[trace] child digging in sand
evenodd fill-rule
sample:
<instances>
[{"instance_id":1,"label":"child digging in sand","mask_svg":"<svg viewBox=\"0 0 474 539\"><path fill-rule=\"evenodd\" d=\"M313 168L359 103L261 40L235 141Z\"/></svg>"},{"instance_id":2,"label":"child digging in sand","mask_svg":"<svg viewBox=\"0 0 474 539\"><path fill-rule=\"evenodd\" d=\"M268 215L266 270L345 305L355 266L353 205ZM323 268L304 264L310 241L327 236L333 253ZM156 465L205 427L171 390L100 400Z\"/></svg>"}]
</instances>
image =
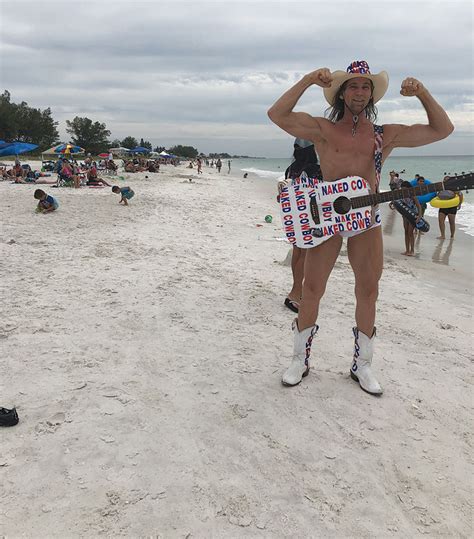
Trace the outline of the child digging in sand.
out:
<instances>
[{"instance_id":1,"label":"child digging in sand","mask_svg":"<svg viewBox=\"0 0 474 539\"><path fill-rule=\"evenodd\" d=\"M130 200L134 195L135 194L133 190L129 187L125 187L121 188L118 186L113 186L112 189L113 192L121 195L121 199L118 204L123 203L124 205L128 205L128 200Z\"/></svg>"},{"instance_id":2,"label":"child digging in sand","mask_svg":"<svg viewBox=\"0 0 474 539\"><path fill-rule=\"evenodd\" d=\"M47 195L44 191L40 189L36 189L34 193L34 198L39 200L36 210L37 213L50 213L58 209L59 205L58 201L53 197L51 195Z\"/></svg>"}]
</instances>

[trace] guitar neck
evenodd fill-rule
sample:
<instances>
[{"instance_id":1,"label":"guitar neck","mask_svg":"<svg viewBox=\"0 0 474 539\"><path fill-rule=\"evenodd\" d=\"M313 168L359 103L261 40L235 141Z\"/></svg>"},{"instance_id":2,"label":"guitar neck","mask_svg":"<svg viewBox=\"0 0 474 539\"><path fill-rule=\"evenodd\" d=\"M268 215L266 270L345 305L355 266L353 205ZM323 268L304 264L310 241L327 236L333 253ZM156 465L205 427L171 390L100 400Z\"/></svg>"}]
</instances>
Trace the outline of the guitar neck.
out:
<instances>
[{"instance_id":1,"label":"guitar neck","mask_svg":"<svg viewBox=\"0 0 474 539\"><path fill-rule=\"evenodd\" d=\"M411 188L403 188L377 193L351 198L351 207L354 209L369 206L374 206L380 203L385 203L410 197L423 195L444 190L444 182L436 182L438 183L420 184Z\"/></svg>"}]
</instances>

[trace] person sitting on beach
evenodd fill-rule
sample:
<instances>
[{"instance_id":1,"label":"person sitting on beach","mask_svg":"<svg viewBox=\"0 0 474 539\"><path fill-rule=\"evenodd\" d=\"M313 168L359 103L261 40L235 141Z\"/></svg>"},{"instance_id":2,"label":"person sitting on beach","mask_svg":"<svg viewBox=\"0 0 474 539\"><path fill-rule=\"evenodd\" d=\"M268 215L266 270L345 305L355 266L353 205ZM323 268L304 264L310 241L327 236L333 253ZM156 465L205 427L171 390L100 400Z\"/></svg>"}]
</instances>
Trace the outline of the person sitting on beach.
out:
<instances>
[{"instance_id":1,"label":"person sitting on beach","mask_svg":"<svg viewBox=\"0 0 474 539\"><path fill-rule=\"evenodd\" d=\"M155 161L149 161L148 164L148 172L154 173L158 172L159 168L159 164L154 162Z\"/></svg>"},{"instance_id":2,"label":"person sitting on beach","mask_svg":"<svg viewBox=\"0 0 474 539\"><path fill-rule=\"evenodd\" d=\"M416 228L407 218L403 216L403 223L405 235L404 237L406 250L402 254L406 256L414 256L415 232ZM421 219L422 208L416 196L409 196L401 200L408 206L408 207L417 213L416 223ZM406 181L402 181L401 188L409 188L409 189L413 187L410 182Z\"/></svg>"},{"instance_id":3,"label":"person sitting on beach","mask_svg":"<svg viewBox=\"0 0 474 539\"><path fill-rule=\"evenodd\" d=\"M118 168L114 161L112 161L114 160L109 158L106 163L106 169L111 171L116 172Z\"/></svg>"},{"instance_id":4,"label":"person sitting on beach","mask_svg":"<svg viewBox=\"0 0 474 539\"><path fill-rule=\"evenodd\" d=\"M464 199L464 196L462 192L457 193L459 199L459 205L454 207L446 208L439 208L438 215L438 223L440 231L440 236L437 237L437 239L445 240L445 221L447 216L450 228L450 238L454 240L455 230L455 222L457 211L460 209ZM456 193L452 192L454 198Z\"/></svg>"},{"instance_id":5,"label":"person sitting on beach","mask_svg":"<svg viewBox=\"0 0 474 539\"><path fill-rule=\"evenodd\" d=\"M113 192L121 195L121 200L120 198L119 204L123 203L123 204L128 206L128 200L129 200L133 197L135 193L134 192L129 186L121 188L118 186L113 186L112 189Z\"/></svg>"},{"instance_id":6,"label":"person sitting on beach","mask_svg":"<svg viewBox=\"0 0 474 539\"><path fill-rule=\"evenodd\" d=\"M64 157L60 156L57 161L55 166L54 171L55 172L58 174L60 174L63 166L63 158Z\"/></svg>"},{"instance_id":7,"label":"person sitting on beach","mask_svg":"<svg viewBox=\"0 0 474 539\"><path fill-rule=\"evenodd\" d=\"M65 182L69 183L70 182L74 183L75 188L79 187L78 186L77 184L77 180L74 176L73 169L67 159L62 160L62 164L61 168L59 172L59 178Z\"/></svg>"},{"instance_id":8,"label":"person sitting on beach","mask_svg":"<svg viewBox=\"0 0 474 539\"><path fill-rule=\"evenodd\" d=\"M98 179L98 175L97 168L93 165L92 165L87 172L86 177L87 175L87 182L91 181L95 181Z\"/></svg>"},{"instance_id":9,"label":"person sitting on beach","mask_svg":"<svg viewBox=\"0 0 474 539\"><path fill-rule=\"evenodd\" d=\"M18 160L12 168L12 176L15 178L23 178L27 175L27 171L22 167L19 161Z\"/></svg>"},{"instance_id":10,"label":"person sitting on beach","mask_svg":"<svg viewBox=\"0 0 474 539\"><path fill-rule=\"evenodd\" d=\"M365 179L374 193L378 190L383 162L395 148L424 146L447 137L454 128L447 114L421 82L410 76L403 80L400 91L402 96L418 98L426 113L428 123L411 125L391 124L380 126L374 124L376 117L375 105L388 90L388 73L371 74L367 61L353 61L345 71L340 70L332 72L327 68L317 69L305 75L279 98L268 111L269 118L278 126L292 136L312 141L319 156L325 183L351 176L358 176ZM372 370L372 363L376 331L375 320L379 283L383 268L383 250L381 220L379 210L374 207L370 226L363 230L345 230L334 235L313 238L314 246L306 252L302 299L299 306L298 316L293 325L294 339L292 359L282 378L283 385L296 386L309 374L311 347L318 329L316 324L320 302L325 292L327 282L341 250L344 235L347 239L347 255L355 277L356 325L353 329L354 341L354 353L351 361L350 376L363 390L374 395L381 395L383 391ZM329 104L328 117L314 117L306 113L293 111L305 90L315 86L324 87L324 96Z\"/></svg>"},{"instance_id":11,"label":"person sitting on beach","mask_svg":"<svg viewBox=\"0 0 474 539\"><path fill-rule=\"evenodd\" d=\"M36 189L34 193L34 198L39 200L37 207L36 212L41 213L50 213L58 209L59 204L55 198L50 195L47 195L44 191L40 189Z\"/></svg>"},{"instance_id":12,"label":"person sitting on beach","mask_svg":"<svg viewBox=\"0 0 474 539\"><path fill-rule=\"evenodd\" d=\"M136 171L136 165L131 161L129 161L125 163L125 167L124 168L125 172L130 173L135 173Z\"/></svg>"},{"instance_id":13,"label":"person sitting on beach","mask_svg":"<svg viewBox=\"0 0 474 539\"><path fill-rule=\"evenodd\" d=\"M87 180L86 184L89 186L101 186L99 185L108 186L112 186L102 178L98 177L97 168L93 165L87 172Z\"/></svg>"}]
</instances>

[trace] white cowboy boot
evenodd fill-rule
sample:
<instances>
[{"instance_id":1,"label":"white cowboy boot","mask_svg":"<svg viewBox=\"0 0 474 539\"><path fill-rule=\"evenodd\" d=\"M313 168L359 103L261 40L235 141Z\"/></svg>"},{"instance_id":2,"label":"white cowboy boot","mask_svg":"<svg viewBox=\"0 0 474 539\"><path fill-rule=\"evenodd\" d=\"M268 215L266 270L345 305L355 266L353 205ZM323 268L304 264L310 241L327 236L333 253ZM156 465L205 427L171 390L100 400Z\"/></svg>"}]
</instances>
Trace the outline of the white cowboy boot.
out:
<instances>
[{"instance_id":1,"label":"white cowboy boot","mask_svg":"<svg viewBox=\"0 0 474 539\"><path fill-rule=\"evenodd\" d=\"M350 370L351 378L358 382L361 388L368 393L375 395L380 395L384 392L372 372L371 367L376 329L374 330L371 338L359 331L357 327L353 327L353 331L355 339L353 363Z\"/></svg>"},{"instance_id":2,"label":"white cowboy boot","mask_svg":"<svg viewBox=\"0 0 474 539\"><path fill-rule=\"evenodd\" d=\"M295 319L293 323L294 339L294 345L292 362L283 375L282 380L282 384L286 386L293 386L300 383L303 377L306 377L309 373L310 368L309 361L313 336L315 335L319 328L317 325L307 328L300 332L297 323L297 319Z\"/></svg>"}]
</instances>

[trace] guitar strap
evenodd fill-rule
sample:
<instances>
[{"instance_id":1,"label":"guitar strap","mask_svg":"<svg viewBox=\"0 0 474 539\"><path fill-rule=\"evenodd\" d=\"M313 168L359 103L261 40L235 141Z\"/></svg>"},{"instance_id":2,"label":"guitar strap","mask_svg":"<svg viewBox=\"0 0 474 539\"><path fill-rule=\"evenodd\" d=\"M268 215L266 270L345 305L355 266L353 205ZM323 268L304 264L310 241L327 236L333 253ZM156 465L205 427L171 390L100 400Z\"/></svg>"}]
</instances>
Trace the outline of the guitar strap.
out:
<instances>
[{"instance_id":1,"label":"guitar strap","mask_svg":"<svg viewBox=\"0 0 474 539\"><path fill-rule=\"evenodd\" d=\"M374 123L374 134L375 142L374 157L376 176L376 192L379 192L379 186L381 178L382 162L383 138L383 126L375 125Z\"/></svg>"}]
</instances>

